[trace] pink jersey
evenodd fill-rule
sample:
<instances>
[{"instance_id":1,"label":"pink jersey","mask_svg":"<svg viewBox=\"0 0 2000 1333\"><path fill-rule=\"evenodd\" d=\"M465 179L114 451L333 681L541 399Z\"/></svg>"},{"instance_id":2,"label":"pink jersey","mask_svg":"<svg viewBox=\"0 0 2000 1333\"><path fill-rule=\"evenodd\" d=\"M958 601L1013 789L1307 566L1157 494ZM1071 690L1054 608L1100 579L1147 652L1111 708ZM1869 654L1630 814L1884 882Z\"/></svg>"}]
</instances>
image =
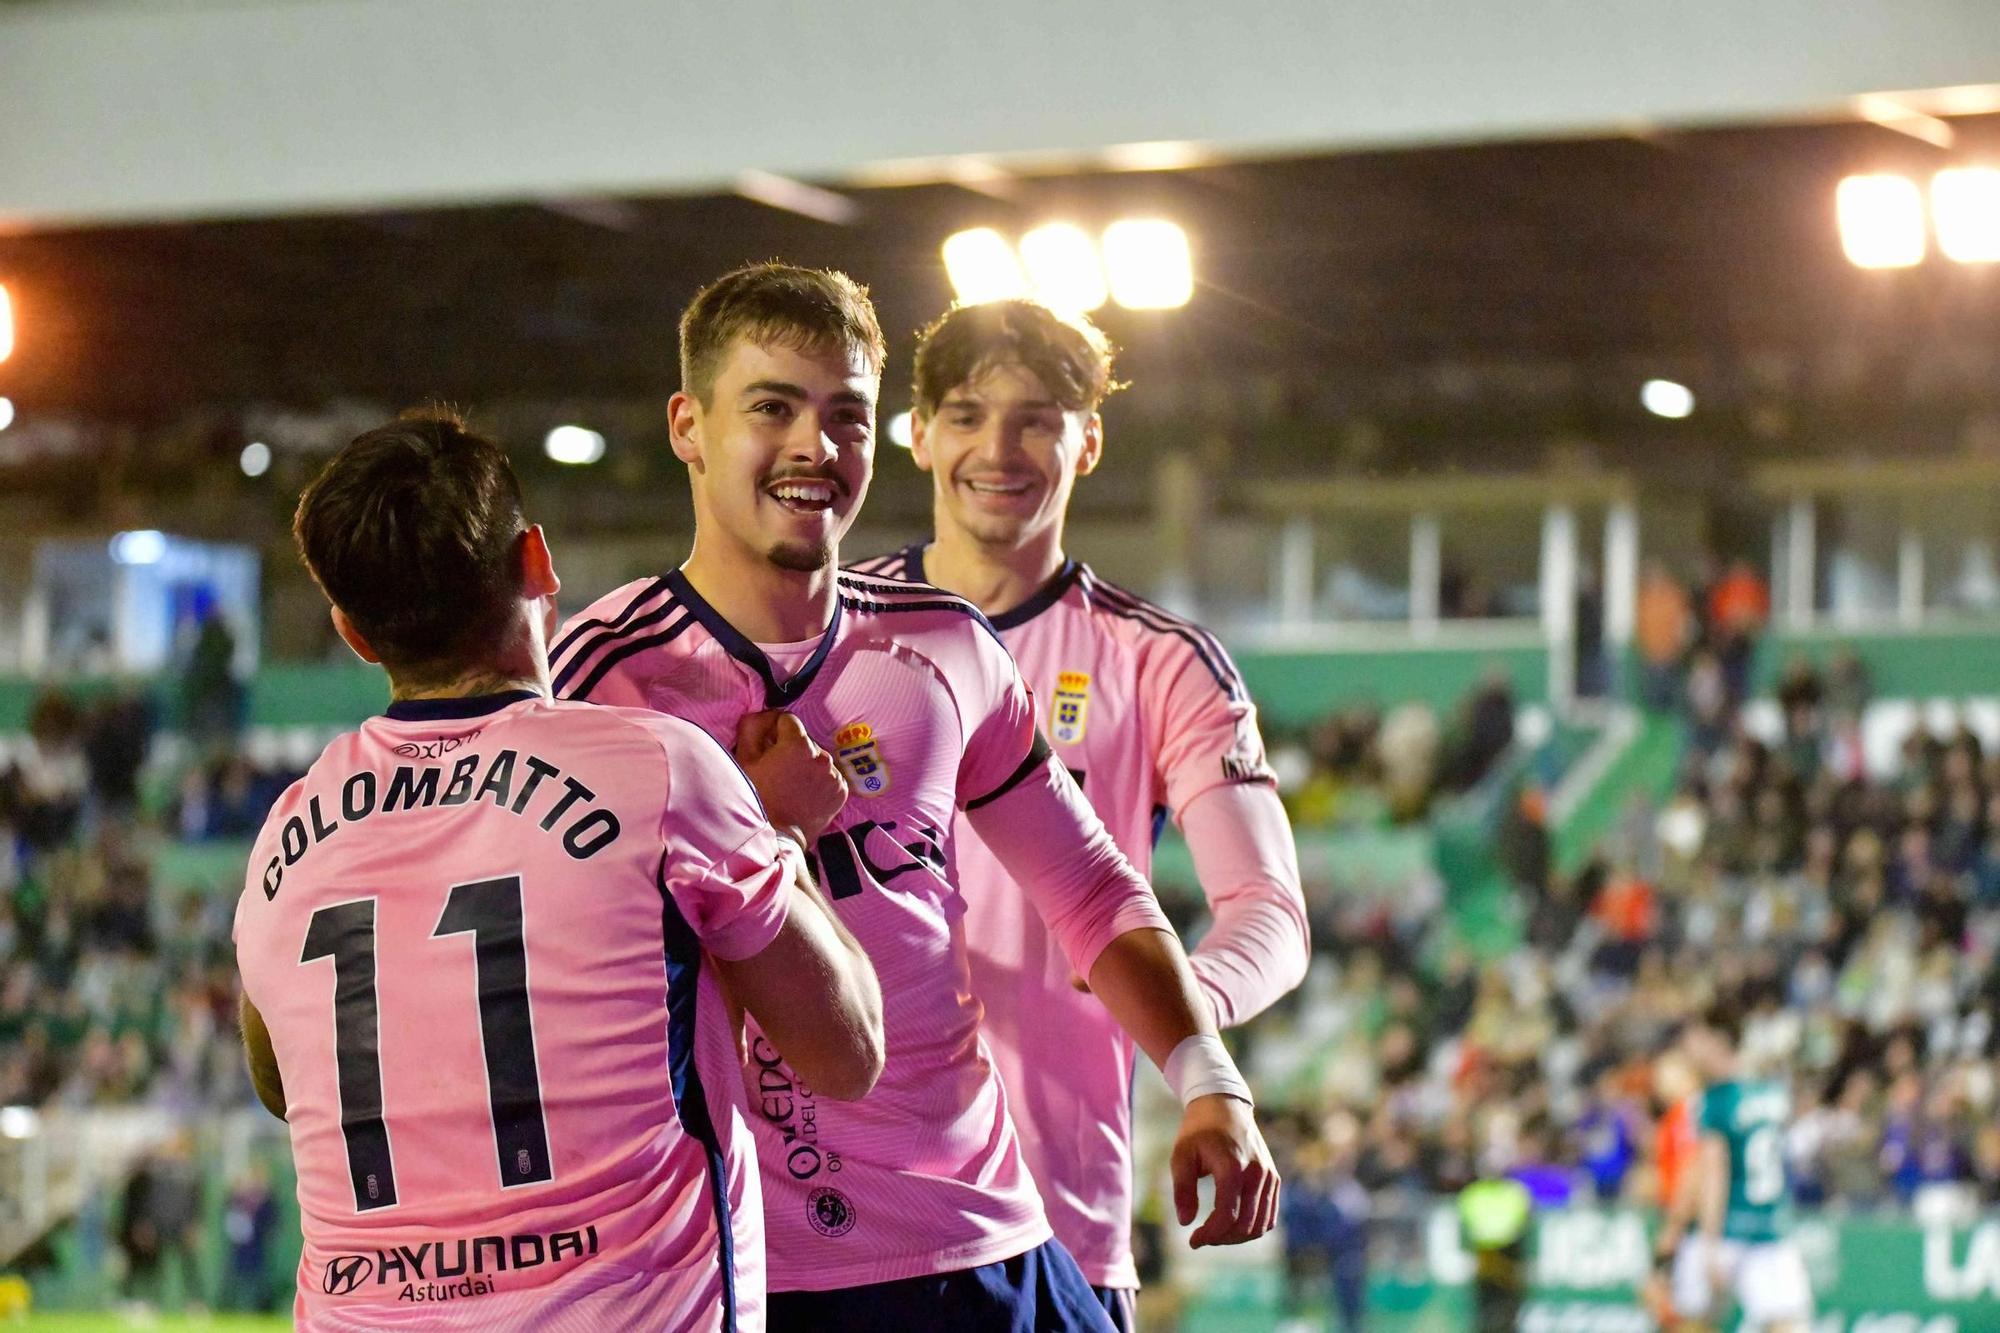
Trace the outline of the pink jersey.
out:
<instances>
[{"instance_id":1,"label":"pink jersey","mask_svg":"<svg viewBox=\"0 0 2000 1333\"><path fill-rule=\"evenodd\" d=\"M1218 788L1254 784L1276 812L1283 868L1257 879L1246 913L1265 920L1233 920L1222 902L1214 903L1216 924L1190 961L1221 1022L1242 1021L1297 983L1306 962L1305 917L1289 840L1247 691L1222 645L1197 626L1102 580L1072 560L1036 596L992 620L1040 703L1040 726L1128 858L1144 873L1168 812L1179 817L1195 799ZM1056 1232L1093 1285L1131 1288L1139 1285L1130 1247L1132 1201L1131 1094L1135 1048L1099 1002L1072 984L1072 970L991 850L969 825L958 830L960 880L967 902L974 986L985 1006L987 1037L1007 1089L1022 1144ZM921 581L921 546L858 565L857 570Z\"/></svg>"},{"instance_id":2,"label":"pink jersey","mask_svg":"<svg viewBox=\"0 0 2000 1333\"><path fill-rule=\"evenodd\" d=\"M296 1312L301 1329L761 1329L761 1192L737 1086L734 1032L704 952L735 960L759 953L783 926L796 864L731 758L694 726L652 713L560 703L521 691L472 698L407 701L334 742L276 805L256 842L234 928L244 992L266 1020L283 1083L304 1232Z\"/></svg>"},{"instance_id":3,"label":"pink jersey","mask_svg":"<svg viewBox=\"0 0 2000 1333\"><path fill-rule=\"evenodd\" d=\"M738 634L678 572L615 590L569 624L553 648L554 688L565 696L674 711L728 742L743 714L786 708L844 769L852 795L813 855L820 885L874 963L883 994L886 1062L874 1091L855 1103L817 1098L754 1030L744 1076L764 1181L769 1282L772 1290L828 1290L967 1268L1017 1256L1051 1236L983 1043L968 971L960 897L951 874L953 814L966 808L1005 809L1050 772L1029 696L992 629L969 603L937 590L841 574L835 616L816 644L763 649ZM1085 967L1118 933L1162 919L1087 808L1076 802L1102 848L1081 824L1055 822L1042 839L1074 838L1078 861L1109 857L1118 893L1080 893L1054 907L1064 940Z\"/></svg>"}]
</instances>

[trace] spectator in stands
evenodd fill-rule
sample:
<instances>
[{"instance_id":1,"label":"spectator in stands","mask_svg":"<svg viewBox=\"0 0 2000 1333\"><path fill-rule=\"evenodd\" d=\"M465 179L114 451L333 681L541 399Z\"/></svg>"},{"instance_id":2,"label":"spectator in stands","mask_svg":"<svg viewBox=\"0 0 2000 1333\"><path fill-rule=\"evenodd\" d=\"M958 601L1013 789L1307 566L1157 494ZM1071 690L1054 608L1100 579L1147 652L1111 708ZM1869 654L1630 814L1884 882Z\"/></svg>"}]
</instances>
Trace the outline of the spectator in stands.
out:
<instances>
[{"instance_id":1,"label":"spectator in stands","mask_svg":"<svg viewBox=\"0 0 2000 1333\"><path fill-rule=\"evenodd\" d=\"M221 612L212 608L202 620L181 686L184 728L200 753L209 754L232 747L242 722L244 693L233 668L236 649L235 636Z\"/></svg>"},{"instance_id":2,"label":"spectator in stands","mask_svg":"<svg viewBox=\"0 0 2000 1333\"><path fill-rule=\"evenodd\" d=\"M30 713L27 740L4 784L6 790L0 794L0 813L33 852L44 852L63 845L76 833L88 789L89 771L82 747L83 727L79 711L67 696L52 690L37 699Z\"/></svg>"},{"instance_id":3,"label":"spectator in stands","mask_svg":"<svg viewBox=\"0 0 2000 1333\"><path fill-rule=\"evenodd\" d=\"M1661 712L1673 710L1679 700L1681 666L1693 631L1693 615L1686 589L1673 577L1664 563L1656 558L1646 561L1638 595L1635 631L1642 669L1642 700L1649 709Z\"/></svg>"},{"instance_id":4,"label":"spectator in stands","mask_svg":"<svg viewBox=\"0 0 2000 1333\"><path fill-rule=\"evenodd\" d=\"M1289 1318L1279 1328L1302 1331L1318 1327L1301 1316L1311 1294L1322 1280L1326 1282L1342 1333L1360 1333L1365 1314L1371 1201L1355 1175L1361 1140L1360 1124L1350 1112L1337 1109L1326 1121L1318 1135L1304 1135L1291 1160L1281 1212L1285 1265L1285 1309Z\"/></svg>"},{"instance_id":5,"label":"spectator in stands","mask_svg":"<svg viewBox=\"0 0 2000 1333\"><path fill-rule=\"evenodd\" d=\"M1755 641L1770 617L1769 590L1748 560L1734 560L1709 593L1709 622L1712 645L1724 672L1732 707L1739 707L1748 696Z\"/></svg>"},{"instance_id":6,"label":"spectator in stands","mask_svg":"<svg viewBox=\"0 0 2000 1333\"><path fill-rule=\"evenodd\" d=\"M193 1159L191 1138L183 1131L148 1158L132 1176L124 1193L120 1240L128 1265L125 1292L128 1299L163 1304L166 1299L168 1265L176 1267L184 1294L199 1290L194 1258L199 1223L200 1181Z\"/></svg>"},{"instance_id":7,"label":"spectator in stands","mask_svg":"<svg viewBox=\"0 0 2000 1333\"><path fill-rule=\"evenodd\" d=\"M272 1244L280 1217L270 1185L269 1172L261 1161L253 1161L234 1181L224 1208L222 1225L229 1248L223 1268L217 1307L223 1311L265 1313L275 1309L278 1301L270 1273Z\"/></svg>"}]
</instances>

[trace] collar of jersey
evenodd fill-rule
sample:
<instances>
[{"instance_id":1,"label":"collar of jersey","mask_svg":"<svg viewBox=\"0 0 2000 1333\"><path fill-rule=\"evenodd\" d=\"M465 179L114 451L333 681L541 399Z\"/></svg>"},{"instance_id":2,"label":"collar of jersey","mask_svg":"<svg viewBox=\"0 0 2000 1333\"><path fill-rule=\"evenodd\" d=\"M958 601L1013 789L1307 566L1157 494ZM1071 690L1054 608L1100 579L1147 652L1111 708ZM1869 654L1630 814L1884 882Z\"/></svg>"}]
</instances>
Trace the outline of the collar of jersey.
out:
<instances>
[{"instance_id":1,"label":"collar of jersey","mask_svg":"<svg viewBox=\"0 0 2000 1333\"><path fill-rule=\"evenodd\" d=\"M384 713L387 718L400 721L437 721L468 718L487 715L517 703L542 698L538 692L526 688L479 695L414 699L392 702Z\"/></svg>"},{"instance_id":2,"label":"collar of jersey","mask_svg":"<svg viewBox=\"0 0 2000 1333\"><path fill-rule=\"evenodd\" d=\"M766 708L779 708L793 703L806 692L829 654L838 632L842 614L839 599L835 600L832 614L816 648L799 670L783 683L777 681L767 655L751 640L735 628L696 591L680 568L667 573L666 579L670 592L729 654L757 672L764 683Z\"/></svg>"},{"instance_id":3,"label":"collar of jersey","mask_svg":"<svg viewBox=\"0 0 2000 1333\"><path fill-rule=\"evenodd\" d=\"M1028 622L1056 604L1084 573L1084 564L1073 558L1066 558L1062 567L1027 599L1007 612L987 617L994 630L1006 630ZM924 556L928 544L919 542L904 548L901 557L904 578L912 582L925 583Z\"/></svg>"}]
</instances>

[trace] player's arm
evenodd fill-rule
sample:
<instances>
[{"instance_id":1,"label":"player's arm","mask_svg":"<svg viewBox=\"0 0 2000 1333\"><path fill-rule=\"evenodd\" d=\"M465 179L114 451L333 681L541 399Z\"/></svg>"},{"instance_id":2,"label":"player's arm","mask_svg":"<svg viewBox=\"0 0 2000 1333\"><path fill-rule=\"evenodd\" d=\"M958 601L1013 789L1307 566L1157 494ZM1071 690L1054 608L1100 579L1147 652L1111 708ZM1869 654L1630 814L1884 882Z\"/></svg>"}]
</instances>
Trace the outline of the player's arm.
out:
<instances>
[{"instance_id":1,"label":"player's arm","mask_svg":"<svg viewBox=\"0 0 2000 1333\"><path fill-rule=\"evenodd\" d=\"M1259 783L1216 786L1194 798L1179 821L1193 859L1196 878L1209 905L1212 922L1189 957L1194 973L1221 1026L1235 1026L1255 1016L1302 982L1310 957L1309 932L1296 852L1287 814L1274 786Z\"/></svg>"},{"instance_id":2,"label":"player's arm","mask_svg":"<svg viewBox=\"0 0 2000 1333\"><path fill-rule=\"evenodd\" d=\"M1217 1037L1211 1004L1203 998L1186 956L1145 880L1130 866L1065 769L1050 757L1045 743L1034 735L1030 754L1002 788L964 804L966 817L1015 883L1021 884L1074 968L1125 1031L1164 1072L1186 1109L1171 1161L1177 1210L1184 1225L1195 1220L1197 1178L1215 1178L1215 1207L1190 1240L1195 1246L1239 1243L1265 1233L1275 1223L1279 1181L1252 1113L1250 1093Z\"/></svg>"},{"instance_id":3,"label":"player's arm","mask_svg":"<svg viewBox=\"0 0 2000 1333\"><path fill-rule=\"evenodd\" d=\"M286 1118L286 1103L282 1080L268 1030L261 1016L245 994L239 1001L239 1018L241 1034L252 1084L260 1101L271 1114L282 1120Z\"/></svg>"},{"instance_id":4,"label":"player's arm","mask_svg":"<svg viewBox=\"0 0 2000 1333\"><path fill-rule=\"evenodd\" d=\"M869 958L813 886L803 853L845 803L847 786L829 756L815 746L794 717L779 711L746 716L739 725L735 754L759 796L773 825L798 846L784 924L769 944L751 957L716 962L730 995L747 1010L797 1074L817 1091L834 1099L857 1100L873 1088L885 1059L882 1005L878 980Z\"/></svg>"},{"instance_id":5,"label":"player's arm","mask_svg":"<svg viewBox=\"0 0 2000 1333\"><path fill-rule=\"evenodd\" d=\"M1246 1022L1301 982L1309 963L1309 931L1292 831L1265 756L1253 706L1237 672L1217 644L1203 652L1182 638L1162 635L1150 642L1137 683L1161 801L1173 812L1192 854L1197 881L1210 908L1211 924L1189 956L1196 978L1224 1028Z\"/></svg>"},{"instance_id":6,"label":"player's arm","mask_svg":"<svg viewBox=\"0 0 2000 1333\"><path fill-rule=\"evenodd\" d=\"M1698 1214L1701 1234L1705 1243L1712 1248L1721 1236L1730 1183L1730 1167L1727 1143L1721 1135L1704 1130L1699 1139L1698 1157L1693 1174L1696 1178L1699 1198Z\"/></svg>"}]
</instances>

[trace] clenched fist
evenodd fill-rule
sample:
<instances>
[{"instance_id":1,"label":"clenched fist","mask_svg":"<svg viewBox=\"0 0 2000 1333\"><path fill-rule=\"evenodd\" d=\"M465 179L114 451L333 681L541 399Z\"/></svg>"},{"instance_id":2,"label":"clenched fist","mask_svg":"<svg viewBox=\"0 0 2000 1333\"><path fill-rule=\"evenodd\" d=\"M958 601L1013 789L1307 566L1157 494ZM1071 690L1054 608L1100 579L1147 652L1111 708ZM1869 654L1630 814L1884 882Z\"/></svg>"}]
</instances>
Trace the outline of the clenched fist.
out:
<instances>
[{"instance_id":1,"label":"clenched fist","mask_svg":"<svg viewBox=\"0 0 2000 1333\"><path fill-rule=\"evenodd\" d=\"M773 825L782 830L795 830L809 847L843 808L848 795L848 785L830 756L812 741L795 716L781 710L769 710L745 715L738 724L733 753L752 782Z\"/></svg>"}]
</instances>

